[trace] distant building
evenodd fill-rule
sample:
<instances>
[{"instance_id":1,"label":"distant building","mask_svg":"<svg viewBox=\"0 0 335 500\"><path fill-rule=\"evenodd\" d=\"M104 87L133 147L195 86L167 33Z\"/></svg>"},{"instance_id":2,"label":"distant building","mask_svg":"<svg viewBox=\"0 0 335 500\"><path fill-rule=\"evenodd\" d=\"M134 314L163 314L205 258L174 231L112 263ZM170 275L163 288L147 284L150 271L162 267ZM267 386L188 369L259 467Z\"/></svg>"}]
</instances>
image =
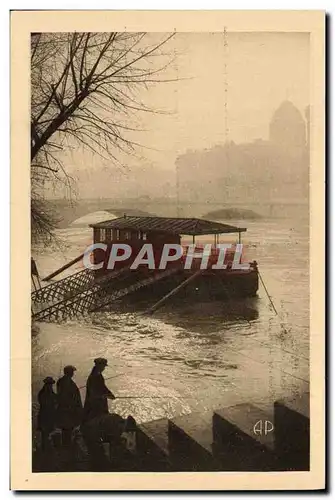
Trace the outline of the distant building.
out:
<instances>
[{"instance_id":1,"label":"distant building","mask_svg":"<svg viewBox=\"0 0 335 500\"><path fill-rule=\"evenodd\" d=\"M306 146L306 123L298 108L294 106L292 102L288 101L284 101L274 113L269 126L269 138L271 142L288 150L299 148L300 150Z\"/></svg>"},{"instance_id":2,"label":"distant building","mask_svg":"<svg viewBox=\"0 0 335 500\"><path fill-rule=\"evenodd\" d=\"M306 120L300 110L288 101L284 101L273 114L269 127L269 140L259 139L252 142L236 144L231 142L205 149L192 150L180 155L176 160L177 192L178 204L184 210L183 215L191 215L194 210L194 204L201 205L203 213L210 211L211 205L226 207L232 207L236 205L253 208L257 204L263 204L275 200L284 200L295 203L305 203L308 198L309 176L308 133L309 127L308 112L305 111Z\"/></svg>"}]
</instances>

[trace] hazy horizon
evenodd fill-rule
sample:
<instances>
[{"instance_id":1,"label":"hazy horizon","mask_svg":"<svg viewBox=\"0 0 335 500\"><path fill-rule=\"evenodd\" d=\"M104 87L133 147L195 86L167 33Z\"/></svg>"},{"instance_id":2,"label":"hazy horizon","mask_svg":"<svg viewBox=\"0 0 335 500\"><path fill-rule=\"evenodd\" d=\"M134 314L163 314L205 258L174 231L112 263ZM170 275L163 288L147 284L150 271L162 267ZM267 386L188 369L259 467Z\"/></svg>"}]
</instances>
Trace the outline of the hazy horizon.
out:
<instances>
[{"instance_id":1,"label":"hazy horizon","mask_svg":"<svg viewBox=\"0 0 335 500\"><path fill-rule=\"evenodd\" d=\"M171 184L175 181L175 159L189 150L209 149L216 145L223 145L227 139L237 144L253 142L258 139L268 140L270 119L275 111L285 99L291 101L304 117L304 110L309 104L309 33L232 33L228 32L226 36L227 44L225 48L223 33L179 33L165 46L168 59L171 55L175 58L159 78L166 79L179 79L173 82L156 84L147 90L142 90L138 96L149 108L162 110L168 114L144 114L136 116L136 133L132 132L128 137L146 147L137 149L138 157L126 156L120 158L129 167L125 169L79 148L65 154L63 160L66 169L77 181L77 191L79 198L99 197L99 191L108 197L106 182L121 186L127 183L147 183L145 171L149 171L148 178L154 183L150 170L159 170L159 176L164 175ZM54 193L50 190L48 197L62 197L63 193L57 189ZM158 34L150 33L153 41Z\"/></svg>"}]
</instances>

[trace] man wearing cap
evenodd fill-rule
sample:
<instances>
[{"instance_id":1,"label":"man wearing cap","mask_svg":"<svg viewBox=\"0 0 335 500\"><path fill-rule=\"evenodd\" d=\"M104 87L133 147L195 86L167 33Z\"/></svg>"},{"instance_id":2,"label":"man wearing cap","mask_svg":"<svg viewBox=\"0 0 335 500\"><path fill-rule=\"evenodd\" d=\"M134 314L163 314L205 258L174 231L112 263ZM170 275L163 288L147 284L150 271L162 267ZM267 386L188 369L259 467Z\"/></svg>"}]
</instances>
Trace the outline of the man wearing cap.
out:
<instances>
[{"instance_id":1,"label":"man wearing cap","mask_svg":"<svg viewBox=\"0 0 335 500\"><path fill-rule=\"evenodd\" d=\"M62 431L62 442L65 447L71 445L73 429L81 424L82 412L83 408L79 390L76 384L72 379L76 370L75 366L69 365L64 367L64 374L57 382L58 408L58 424Z\"/></svg>"},{"instance_id":2,"label":"man wearing cap","mask_svg":"<svg viewBox=\"0 0 335 500\"><path fill-rule=\"evenodd\" d=\"M55 428L56 420L57 401L57 397L53 389L53 385L55 384L55 380L51 377L46 377L43 381L44 385L38 394L39 410L37 420L37 424L38 428L41 432L42 442L42 449L45 450L48 448L49 442L49 437L51 433Z\"/></svg>"},{"instance_id":3,"label":"man wearing cap","mask_svg":"<svg viewBox=\"0 0 335 500\"><path fill-rule=\"evenodd\" d=\"M107 399L115 400L115 397L105 384L104 378L102 374L108 364L107 359L103 358L96 358L94 361L94 366L87 380L86 387L86 395L84 407L83 424L89 420L104 414L108 414L108 404Z\"/></svg>"}]
</instances>

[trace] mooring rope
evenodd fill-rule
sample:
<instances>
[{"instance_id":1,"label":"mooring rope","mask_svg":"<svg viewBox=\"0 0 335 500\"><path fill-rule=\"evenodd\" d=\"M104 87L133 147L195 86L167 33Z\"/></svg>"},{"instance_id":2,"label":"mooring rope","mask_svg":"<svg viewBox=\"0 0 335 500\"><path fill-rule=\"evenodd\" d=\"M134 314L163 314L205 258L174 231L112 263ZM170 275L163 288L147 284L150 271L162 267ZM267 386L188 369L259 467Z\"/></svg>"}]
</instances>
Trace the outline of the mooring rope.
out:
<instances>
[{"instance_id":1,"label":"mooring rope","mask_svg":"<svg viewBox=\"0 0 335 500\"><path fill-rule=\"evenodd\" d=\"M266 293L269 300L271 304L273 309L277 316L278 316L278 313L275 306L269 293L262 277L258 269L257 270L258 275Z\"/></svg>"}]
</instances>

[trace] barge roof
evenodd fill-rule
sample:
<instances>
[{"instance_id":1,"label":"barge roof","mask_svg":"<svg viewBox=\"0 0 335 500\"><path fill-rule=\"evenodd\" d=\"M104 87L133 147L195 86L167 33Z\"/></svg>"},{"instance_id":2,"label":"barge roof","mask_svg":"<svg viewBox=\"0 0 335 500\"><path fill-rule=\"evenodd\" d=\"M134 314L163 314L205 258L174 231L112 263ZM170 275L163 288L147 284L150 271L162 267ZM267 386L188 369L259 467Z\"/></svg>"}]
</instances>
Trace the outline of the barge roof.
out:
<instances>
[{"instance_id":1,"label":"barge roof","mask_svg":"<svg viewBox=\"0 0 335 500\"><path fill-rule=\"evenodd\" d=\"M226 224L195 218L179 218L161 217L129 216L125 216L89 225L90 227L100 229L111 229L136 230L145 232L158 231L181 235L199 235L246 232L246 228L242 228Z\"/></svg>"}]
</instances>

